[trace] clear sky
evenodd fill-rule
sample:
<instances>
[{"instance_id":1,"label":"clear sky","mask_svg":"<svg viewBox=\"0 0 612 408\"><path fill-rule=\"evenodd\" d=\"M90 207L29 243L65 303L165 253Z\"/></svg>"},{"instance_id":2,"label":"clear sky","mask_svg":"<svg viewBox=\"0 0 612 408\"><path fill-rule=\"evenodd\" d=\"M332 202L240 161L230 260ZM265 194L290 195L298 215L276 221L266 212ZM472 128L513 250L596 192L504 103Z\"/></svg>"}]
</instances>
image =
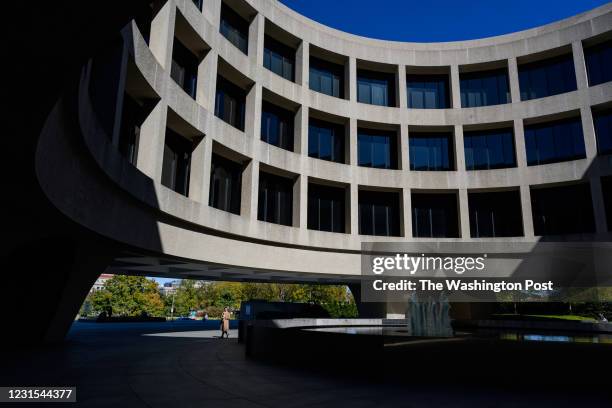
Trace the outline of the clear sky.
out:
<instances>
[{"instance_id":1,"label":"clear sky","mask_svg":"<svg viewBox=\"0 0 612 408\"><path fill-rule=\"evenodd\" d=\"M284 4L304 15L323 24L351 33L376 38L402 41L433 42L472 39L504 34L530 28L562 19L610 2L606 0L375 0L279 0Z\"/></svg>"}]
</instances>

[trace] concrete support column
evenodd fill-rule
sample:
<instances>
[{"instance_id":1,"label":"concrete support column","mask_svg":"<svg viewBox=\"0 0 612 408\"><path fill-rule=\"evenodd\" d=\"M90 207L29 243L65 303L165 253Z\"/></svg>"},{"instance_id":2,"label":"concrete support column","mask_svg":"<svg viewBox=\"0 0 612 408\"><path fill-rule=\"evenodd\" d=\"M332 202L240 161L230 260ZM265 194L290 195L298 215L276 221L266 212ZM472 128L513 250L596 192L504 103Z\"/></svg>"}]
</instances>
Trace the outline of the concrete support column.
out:
<instances>
[{"instance_id":1,"label":"concrete support column","mask_svg":"<svg viewBox=\"0 0 612 408\"><path fill-rule=\"evenodd\" d=\"M398 107L403 108L407 108L408 105L407 100L407 94L406 73L406 69L405 65L398 65L397 74L398 75L396 81L398 100Z\"/></svg>"},{"instance_id":2,"label":"concrete support column","mask_svg":"<svg viewBox=\"0 0 612 408\"><path fill-rule=\"evenodd\" d=\"M454 125L454 134L455 156L455 162L456 170L460 172L466 171L465 156L464 142L463 135L463 127L460 125Z\"/></svg>"},{"instance_id":3,"label":"concrete support column","mask_svg":"<svg viewBox=\"0 0 612 408\"><path fill-rule=\"evenodd\" d=\"M215 104L215 98L217 74L218 62L218 52L210 49L198 67L197 85L196 94L196 102L203 106L207 110L212 113L214 112Z\"/></svg>"},{"instance_id":4,"label":"concrete support column","mask_svg":"<svg viewBox=\"0 0 612 408\"><path fill-rule=\"evenodd\" d=\"M294 148L295 152L303 156L308 156L308 108L301 104L294 118Z\"/></svg>"},{"instance_id":5,"label":"concrete support column","mask_svg":"<svg viewBox=\"0 0 612 408\"><path fill-rule=\"evenodd\" d=\"M410 169L409 156L409 130L407 125L401 123L399 132L400 138L398 146L400 150L399 154L400 158L400 163L399 168L404 171Z\"/></svg>"},{"instance_id":6,"label":"concrete support column","mask_svg":"<svg viewBox=\"0 0 612 408\"><path fill-rule=\"evenodd\" d=\"M304 175L300 175L294 183L293 192L293 226L303 229L307 229L307 204L308 206L307 197L308 177Z\"/></svg>"},{"instance_id":7,"label":"concrete support column","mask_svg":"<svg viewBox=\"0 0 612 408\"><path fill-rule=\"evenodd\" d=\"M203 3L203 9L202 11L205 18L215 27L219 27L220 23L221 6L222 0L204 0Z\"/></svg>"},{"instance_id":8,"label":"concrete support column","mask_svg":"<svg viewBox=\"0 0 612 408\"><path fill-rule=\"evenodd\" d=\"M159 101L141 126L138 149L137 168L155 181L161 181L162 168L167 116L167 106L163 101Z\"/></svg>"},{"instance_id":9,"label":"concrete support column","mask_svg":"<svg viewBox=\"0 0 612 408\"><path fill-rule=\"evenodd\" d=\"M530 194L530 189L528 185L520 185L520 195L522 216L523 220L523 224L524 236L531 239L535 237L534 231L532 211L531 201Z\"/></svg>"},{"instance_id":10,"label":"concrete support column","mask_svg":"<svg viewBox=\"0 0 612 408\"><path fill-rule=\"evenodd\" d=\"M576 41L572 43L572 51L575 70L576 75L577 89L588 89L588 82L587 75L586 66L583 49L581 41Z\"/></svg>"},{"instance_id":11,"label":"concrete support column","mask_svg":"<svg viewBox=\"0 0 612 408\"><path fill-rule=\"evenodd\" d=\"M403 188L401 194L402 206L402 210L401 214L402 218L403 236L409 238L413 238L412 229L412 221L411 198L411 190L407 188Z\"/></svg>"},{"instance_id":12,"label":"concrete support column","mask_svg":"<svg viewBox=\"0 0 612 408\"><path fill-rule=\"evenodd\" d=\"M518 168L527 168L527 158L525 142L524 129L524 125L522 119L516 119L513 121L514 137L516 153L516 160Z\"/></svg>"},{"instance_id":13,"label":"concrete support column","mask_svg":"<svg viewBox=\"0 0 612 408\"><path fill-rule=\"evenodd\" d=\"M511 98L512 103L520 102L521 98L520 97L520 85L518 71L518 65L516 57L509 57L508 60L508 76L510 88Z\"/></svg>"},{"instance_id":14,"label":"concrete support column","mask_svg":"<svg viewBox=\"0 0 612 408\"><path fill-rule=\"evenodd\" d=\"M595 224L596 229L596 233L602 235L607 233L607 222L602 188L601 181L600 177L593 177L589 180L590 182L591 194L592 198Z\"/></svg>"},{"instance_id":15,"label":"concrete support column","mask_svg":"<svg viewBox=\"0 0 612 408\"><path fill-rule=\"evenodd\" d=\"M359 235L359 230L358 197L358 185L353 183L350 186L350 231L352 235Z\"/></svg>"},{"instance_id":16,"label":"concrete support column","mask_svg":"<svg viewBox=\"0 0 612 408\"><path fill-rule=\"evenodd\" d=\"M149 47L157 60L166 71L170 73L175 24L176 10L175 3L171 1L167 1L161 8L152 20Z\"/></svg>"},{"instance_id":17,"label":"concrete support column","mask_svg":"<svg viewBox=\"0 0 612 408\"><path fill-rule=\"evenodd\" d=\"M580 110L581 119L583 130L585 147L586 157L589 159L594 159L597 155L597 142L594 127L593 117L591 109L589 106L583 107L582 106Z\"/></svg>"},{"instance_id":18,"label":"concrete support column","mask_svg":"<svg viewBox=\"0 0 612 408\"><path fill-rule=\"evenodd\" d=\"M295 82L299 85L301 85L304 89L308 89L309 85L309 43L302 40L296 52L295 77Z\"/></svg>"},{"instance_id":19,"label":"concrete support column","mask_svg":"<svg viewBox=\"0 0 612 408\"><path fill-rule=\"evenodd\" d=\"M245 118L245 133L247 138L251 138L255 144L260 139L261 129L261 120L262 98L262 84L256 83L251 88L246 97ZM254 149L254 156L258 150Z\"/></svg>"},{"instance_id":20,"label":"concrete support column","mask_svg":"<svg viewBox=\"0 0 612 408\"><path fill-rule=\"evenodd\" d=\"M345 70L345 80L348 84L348 92L347 99L353 102L357 102L357 62L355 57L350 56Z\"/></svg>"},{"instance_id":21,"label":"concrete support column","mask_svg":"<svg viewBox=\"0 0 612 408\"><path fill-rule=\"evenodd\" d=\"M263 15L257 14L254 18L249 27L248 52L248 56L252 63L258 68L262 66L263 64L264 37L265 29L265 19Z\"/></svg>"},{"instance_id":22,"label":"concrete support column","mask_svg":"<svg viewBox=\"0 0 612 408\"><path fill-rule=\"evenodd\" d=\"M356 166L358 162L357 157L358 159L358 139L357 130L358 132L357 123L357 118L350 118L348 125L348 143L349 161L349 165Z\"/></svg>"},{"instance_id":23,"label":"concrete support column","mask_svg":"<svg viewBox=\"0 0 612 408\"><path fill-rule=\"evenodd\" d=\"M128 47L126 47L124 41L121 44L121 55L118 69L119 76L118 81L115 107L114 122L112 137L112 143L114 146L118 146L122 120L123 120L122 116L123 106L127 76L127 69L129 56Z\"/></svg>"},{"instance_id":24,"label":"concrete support column","mask_svg":"<svg viewBox=\"0 0 612 408\"><path fill-rule=\"evenodd\" d=\"M210 172L212 149L212 139L209 137L203 137L196 146L192 154L190 173L189 198L195 201L201 202L202 204L207 205L208 203L210 176Z\"/></svg>"},{"instance_id":25,"label":"concrete support column","mask_svg":"<svg viewBox=\"0 0 612 408\"><path fill-rule=\"evenodd\" d=\"M241 210L240 215L253 221L257 219L257 213L259 185L259 162L255 160L251 160L245 168L242 175L241 198Z\"/></svg>"},{"instance_id":26,"label":"concrete support column","mask_svg":"<svg viewBox=\"0 0 612 408\"><path fill-rule=\"evenodd\" d=\"M459 72L459 65L451 65L450 69L451 79L450 84L451 92L452 108L456 109L461 108L460 83Z\"/></svg>"},{"instance_id":27,"label":"concrete support column","mask_svg":"<svg viewBox=\"0 0 612 408\"><path fill-rule=\"evenodd\" d=\"M462 188L458 190L459 225L460 229L459 228L461 238L465 239L469 239L470 237L469 208L468 201L468 192L466 188Z\"/></svg>"}]
</instances>

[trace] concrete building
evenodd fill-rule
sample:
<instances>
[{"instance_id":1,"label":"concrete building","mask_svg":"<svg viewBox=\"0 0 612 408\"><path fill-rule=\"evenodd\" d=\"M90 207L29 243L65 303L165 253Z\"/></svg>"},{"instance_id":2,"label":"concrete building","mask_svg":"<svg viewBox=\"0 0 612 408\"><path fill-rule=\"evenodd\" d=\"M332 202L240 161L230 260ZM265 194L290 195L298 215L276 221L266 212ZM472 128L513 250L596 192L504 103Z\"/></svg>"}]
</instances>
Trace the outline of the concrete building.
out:
<instances>
[{"instance_id":1,"label":"concrete building","mask_svg":"<svg viewBox=\"0 0 612 408\"><path fill-rule=\"evenodd\" d=\"M105 285L106 281L107 281L115 275L112 274L102 273L96 280L90 291L90 292L94 292L103 289Z\"/></svg>"},{"instance_id":2,"label":"concrete building","mask_svg":"<svg viewBox=\"0 0 612 408\"><path fill-rule=\"evenodd\" d=\"M35 136L34 173L29 180L52 220L24 230L23 224L11 223L22 241L6 254L12 261L35 249L51 263L74 265L57 288L46 327L28 336L49 340L61 339L89 288L101 272L203 279L337 283L358 284L362 242L497 242L501 251L509 242L539 243L542 239L604 243L610 241L612 222L612 100L612 4L555 23L516 33L472 41L437 43L402 43L363 38L323 26L272 0L213 0L201 2L167 0L116 10L111 24L100 12L91 27L106 27L74 46L85 58L66 58L74 75L52 94ZM44 241L59 230L64 241Z\"/></svg>"}]
</instances>

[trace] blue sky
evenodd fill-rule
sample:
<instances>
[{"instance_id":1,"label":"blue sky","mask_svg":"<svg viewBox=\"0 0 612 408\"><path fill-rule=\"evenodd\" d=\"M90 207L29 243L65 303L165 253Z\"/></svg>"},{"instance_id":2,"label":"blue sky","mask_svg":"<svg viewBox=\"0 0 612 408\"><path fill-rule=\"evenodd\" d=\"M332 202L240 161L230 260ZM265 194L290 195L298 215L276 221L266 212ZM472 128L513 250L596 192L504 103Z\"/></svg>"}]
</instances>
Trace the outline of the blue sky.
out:
<instances>
[{"instance_id":1,"label":"blue sky","mask_svg":"<svg viewBox=\"0 0 612 408\"><path fill-rule=\"evenodd\" d=\"M485 0L431 0L427 1L401 0L279 0L284 4L304 15L326 25L355 34L376 38L402 41L433 42L471 39L503 34L530 28L562 19L607 3L607 0L517 0L507 1Z\"/></svg>"}]
</instances>

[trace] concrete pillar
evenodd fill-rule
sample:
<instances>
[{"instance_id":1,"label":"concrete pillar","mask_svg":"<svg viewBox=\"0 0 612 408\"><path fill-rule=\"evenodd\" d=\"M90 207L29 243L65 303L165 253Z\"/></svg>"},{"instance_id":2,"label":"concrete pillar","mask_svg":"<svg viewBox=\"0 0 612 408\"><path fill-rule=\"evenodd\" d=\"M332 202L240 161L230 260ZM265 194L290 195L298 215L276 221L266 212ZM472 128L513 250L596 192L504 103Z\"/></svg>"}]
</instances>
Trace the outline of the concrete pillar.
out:
<instances>
[{"instance_id":1,"label":"concrete pillar","mask_svg":"<svg viewBox=\"0 0 612 408\"><path fill-rule=\"evenodd\" d=\"M470 238L470 229L469 214L468 193L467 189L461 188L458 192L459 225L460 229L459 230L461 238L466 239Z\"/></svg>"},{"instance_id":2,"label":"concrete pillar","mask_svg":"<svg viewBox=\"0 0 612 408\"><path fill-rule=\"evenodd\" d=\"M246 97L245 118L245 133L248 138L252 138L254 142L260 140L261 134L261 120L262 98L262 84L256 83L251 88ZM257 149L255 149L254 154L256 153Z\"/></svg>"},{"instance_id":3,"label":"concrete pillar","mask_svg":"<svg viewBox=\"0 0 612 408\"><path fill-rule=\"evenodd\" d=\"M248 56L252 63L257 67L263 66L264 35L265 33L265 19L263 15L257 14L254 18L249 27L248 52Z\"/></svg>"},{"instance_id":4,"label":"concrete pillar","mask_svg":"<svg viewBox=\"0 0 612 408\"><path fill-rule=\"evenodd\" d=\"M308 206L307 197L308 177L304 175L300 175L294 183L293 192L293 226L303 229L307 229L307 204Z\"/></svg>"},{"instance_id":5,"label":"concrete pillar","mask_svg":"<svg viewBox=\"0 0 612 408\"><path fill-rule=\"evenodd\" d=\"M464 142L463 135L463 127L460 125L454 125L454 135L455 157L455 169L461 172L466 171L465 156Z\"/></svg>"},{"instance_id":6,"label":"concrete pillar","mask_svg":"<svg viewBox=\"0 0 612 408\"><path fill-rule=\"evenodd\" d=\"M594 127L593 117L591 109L589 106L583 107L582 106L580 110L581 119L583 130L585 147L586 157L591 160L597 156L597 142Z\"/></svg>"},{"instance_id":7,"label":"concrete pillar","mask_svg":"<svg viewBox=\"0 0 612 408\"><path fill-rule=\"evenodd\" d=\"M515 119L513 122L514 137L516 153L516 160L518 168L527 168L527 158L525 142L524 129L524 125L522 119Z\"/></svg>"},{"instance_id":8,"label":"concrete pillar","mask_svg":"<svg viewBox=\"0 0 612 408\"><path fill-rule=\"evenodd\" d=\"M159 63L167 72L170 72L175 25L176 10L175 3L171 1L167 1L161 8L152 20L149 47Z\"/></svg>"},{"instance_id":9,"label":"concrete pillar","mask_svg":"<svg viewBox=\"0 0 612 408\"><path fill-rule=\"evenodd\" d=\"M210 173L212 149L212 139L209 137L201 137L201 140L197 144L192 154L190 173L189 198L195 201L201 202L203 204L207 206L208 202L210 179Z\"/></svg>"},{"instance_id":10,"label":"concrete pillar","mask_svg":"<svg viewBox=\"0 0 612 408\"><path fill-rule=\"evenodd\" d=\"M401 211L402 216L403 236L406 237L411 238L413 237L412 230L412 222L411 199L411 190L405 187L402 191L402 213Z\"/></svg>"},{"instance_id":11,"label":"concrete pillar","mask_svg":"<svg viewBox=\"0 0 612 408\"><path fill-rule=\"evenodd\" d=\"M149 115L142 124L140 133L138 151L137 168L154 180L159 182L161 179L162 168L167 116L167 105L160 100Z\"/></svg>"},{"instance_id":12,"label":"concrete pillar","mask_svg":"<svg viewBox=\"0 0 612 408\"><path fill-rule=\"evenodd\" d=\"M401 123L399 131L399 139L398 147L400 150L399 154L400 158L400 162L399 167L402 170L407 170L410 168L409 155L409 130L407 125Z\"/></svg>"},{"instance_id":13,"label":"concrete pillar","mask_svg":"<svg viewBox=\"0 0 612 408\"><path fill-rule=\"evenodd\" d=\"M196 101L208 111L214 113L218 60L218 52L210 49L198 67L198 76L196 94Z\"/></svg>"},{"instance_id":14,"label":"concrete pillar","mask_svg":"<svg viewBox=\"0 0 612 408\"><path fill-rule=\"evenodd\" d=\"M512 103L520 102L521 98L520 97L520 87L518 71L518 65L516 57L510 57L508 60L508 76Z\"/></svg>"},{"instance_id":15,"label":"concrete pillar","mask_svg":"<svg viewBox=\"0 0 612 408\"><path fill-rule=\"evenodd\" d=\"M359 235L359 229L358 206L358 184L352 183L349 188L350 190L350 231L352 235Z\"/></svg>"},{"instance_id":16,"label":"concrete pillar","mask_svg":"<svg viewBox=\"0 0 612 408\"><path fill-rule=\"evenodd\" d=\"M203 3L203 9L202 11L205 18L215 27L219 27L220 23L221 6L222 0L204 0Z\"/></svg>"},{"instance_id":17,"label":"concrete pillar","mask_svg":"<svg viewBox=\"0 0 612 408\"><path fill-rule=\"evenodd\" d=\"M295 77L295 82L300 85L305 89L309 89L309 43L303 40L302 40L296 52Z\"/></svg>"},{"instance_id":18,"label":"concrete pillar","mask_svg":"<svg viewBox=\"0 0 612 408\"><path fill-rule=\"evenodd\" d=\"M529 239L534 238L534 231L530 191L529 185L520 185L520 196L522 216L523 220L523 224L524 236Z\"/></svg>"},{"instance_id":19,"label":"concrete pillar","mask_svg":"<svg viewBox=\"0 0 612 408\"><path fill-rule=\"evenodd\" d=\"M451 92L452 108L456 109L461 108L460 84L459 69L459 65L451 65L450 69L451 79L450 84Z\"/></svg>"},{"instance_id":20,"label":"concrete pillar","mask_svg":"<svg viewBox=\"0 0 612 408\"><path fill-rule=\"evenodd\" d=\"M357 102L357 62L355 57L349 56L348 61L345 72L345 80L348 84L348 94L346 98L353 102Z\"/></svg>"},{"instance_id":21,"label":"concrete pillar","mask_svg":"<svg viewBox=\"0 0 612 408\"><path fill-rule=\"evenodd\" d=\"M119 63L119 74L115 107L114 122L112 137L112 144L117 147L119 143L119 138L121 129L123 105L125 95L125 91L127 76L127 69L129 56L128 47L126 47L124 42L121 42L121 57Z\"/></svg>"},{"instance_id":22,"label":"concrete pillar","mask_svg":"<svg viewBox=\"0 0 612 408\"><path fill-rule=\"evenodd\" d=\"M251 220L257 220L257 213L259 185L259 162L255 160L251 160L245 168L242 175L241 198L241 211L240 215Z\"/></svg>"},{"instance_id":23,"label":"concrete pillar","mask_svg":"<svg viewBox=\"0 0 612 408\"><path fill-rule=\"evenodd\" d=\"M308 108L301 104L294 118L294 151L299 154L303 156L308 156Z\"/></svg>"},{"instance_id":24,"label":"concrete pillar","mask_svg":"<svg viewBox=\"0 0 612 408\"><path fill-rule=\"evenodd\" d=\"M348 140L349 164L353 166L357 166L358 160L358 139L357 130L358 132L357 123L357 118L350 118L348 125Z\"/></svg>"},{"instance_id":25,"label":"concrete pillar","mask_svg":"<svg viewBox=\"0 0 612 408\"><path fill-rule=\"evenodd\" d=\"M590 178L590 184L593 207L596 232L599 235L605 235L607 232L607 222L601 182L601 178L597 176Z\"/></svg>"},{"instance_id":26,"label":"concrete pillar","mask_svg":"<svg viewBox=\"0 0 612 408\"><path fill-rule=\"evenodd\" d=\"M396 82L397 86L397 93L398 97L397 106L401 108L407 108L408 104L407 103L407 94L406 73L406 69L405 65L398 65Z\"/></svg>"},{"instance_id":27,"label":"concrete pillar","mask_svg":"<svg viewBox=\"0 0 612 408\"><path fill-rule=\"evenodd\" d=\"M584 53L581 41L576 41L572 43L572 52L575 70L576 76L577 89L588 89L588 81L587 76L586 65L584 57Z\"/></svg>"}]
</instances>

